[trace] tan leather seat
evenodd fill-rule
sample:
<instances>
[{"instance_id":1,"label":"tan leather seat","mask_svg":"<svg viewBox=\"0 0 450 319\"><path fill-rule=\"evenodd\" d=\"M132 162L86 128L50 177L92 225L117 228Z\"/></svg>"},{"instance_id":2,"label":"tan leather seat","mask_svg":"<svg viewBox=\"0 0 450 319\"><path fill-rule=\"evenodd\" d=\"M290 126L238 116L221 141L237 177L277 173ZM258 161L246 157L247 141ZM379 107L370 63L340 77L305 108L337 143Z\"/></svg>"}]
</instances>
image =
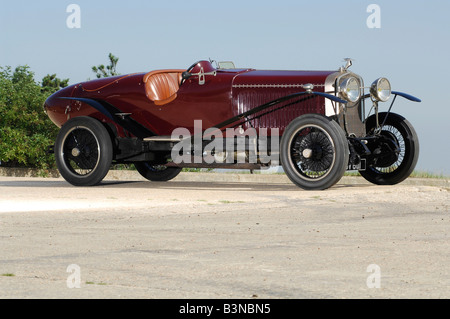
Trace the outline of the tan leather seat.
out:
<instances>
[{"instance_id":1,"label":"tan leather seat","mask_svg":"<svg viewBox=\"0 0 450 319\"><path fill-rule=\"evenodd\" d=\"M171 102L176 99L179 86L181 79L181 74L186 70L177 70L172 69L168 70L159 70L153 71L148 73L144 76L143 81L145 85L146 96L151 100L157 105L164 105Z\"/></svg>"}]
</instances>

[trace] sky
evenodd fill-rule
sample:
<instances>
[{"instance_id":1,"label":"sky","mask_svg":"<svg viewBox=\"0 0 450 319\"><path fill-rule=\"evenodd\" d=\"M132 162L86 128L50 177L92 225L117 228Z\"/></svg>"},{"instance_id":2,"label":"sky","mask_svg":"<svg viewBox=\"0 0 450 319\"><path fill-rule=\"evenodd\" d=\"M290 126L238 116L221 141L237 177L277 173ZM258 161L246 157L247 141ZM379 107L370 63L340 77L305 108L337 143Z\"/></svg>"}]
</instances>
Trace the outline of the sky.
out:
<instances>
[{"instance_id":1,"label":"sky","mask_svg":"<svg viewBox=\"0 0 450 319\"><path fill-rule=\"evenodd\" d=\"M446 131L450 120L450 105L446 98L449 84L450 62L450 0L413 1L355 0L321 0L313 1L291 0L226 1L184 0L153 1L149 0L69 0L12 1L0 0L0 66L28 65L39 82L46 74L55 74L72 84L96 78L91 66L108 63L108 54L112 53L119 58L117 71L123 74L170 68L186 68L196 61L210 58L217 61L233 61L237 67L248 67L260 69L311 70L336 70L344 64L343 59L349 57L354 59L352 71L362 76L367 86L382 75L390 80L393 90L405 92L420 98L423 103L415 103L398 98L393 110L407 118L416 129L420 142L420 157L416 169L436 174L450 175L450 140ZM80 9L78 21L72 19L75 12L67 9L73 3ZM79 22L79 28L70 28L71 22ZM388 110L389 104L380 105L380 111ZM377 5L378 11L367 10L373 4Z\"/></svg>"}]
</instances>

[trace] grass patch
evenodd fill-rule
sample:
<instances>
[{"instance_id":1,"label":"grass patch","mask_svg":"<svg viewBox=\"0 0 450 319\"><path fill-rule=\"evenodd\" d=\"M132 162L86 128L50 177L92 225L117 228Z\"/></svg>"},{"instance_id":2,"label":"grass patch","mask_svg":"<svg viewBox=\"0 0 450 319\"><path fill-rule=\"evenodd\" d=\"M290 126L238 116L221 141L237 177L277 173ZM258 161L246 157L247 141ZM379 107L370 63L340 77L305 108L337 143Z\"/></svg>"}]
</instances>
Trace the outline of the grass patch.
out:
<instances>
[{"instance_id":1,"label":"grass patch","mask_svg":"<svg viewBox=\"0 0 450 319\"><path fill-rule=\"evenodd\" d=\"M238 203L246 203L243 201L235 201L223 200L218 201L223 204L227 204Z\"/></svg>"},{"instance_id":2,"label":"grass patch","mask_svg":"<svg viewBox=\"0 0 450 319\"><path fill-rule=\"evenodd\" d=\"M346 171L344 174L344 176L360 176L360 173L357 171Z\"/></svg>"},{"instance_id":3,"label":"grass patch","mask_svg":"<svg viewBox=\"0 0 450 319\"><path fill-rule=\"evenodd\" d=\"M413 171L413 172L410 176L410 177L417 178L423 178L442 179L446 179L450 178L449 176L445 176L445 175L441 173L437 174L438 173L433 173L426 171Z\"/></svg>"},{"instance_id":4,"label":"grass patch","mask_svg":"<svg viewBox=\"0 0 450 319\"><path fill-rule=\"evenodd\" d=\"M183 167L182 172L211 172L214 170L211 168L184 168Z\"/></svg>"},{"instance_id":5,"label":"grass patch","mask_svg":"<svg viewBox=\"0 0 450 319\"><path fill-rule=\"evenodd\" d=\"M86 284L89 285L107 285L106 283L102 282L97 283L90 281L86 281Z\"/></svg>"},{"instance_id":6,"label":"grass patch","mask_svg":"<svg viewBox=\"0 0 450 319\"><path fill-rule=\"evenodd\" d=\"M5 274L1 274L1 276L10 277L14 277L15 275L16 274L8 273L3 273Z\"/></svg>"},{"instance_id":7,"label":"grass patch","mask_svg":"<svg viewBox=\"0 0 450 319\"><path fill-rule=\"evenodd\" d=\"M134 165L132 164L113 164L110 169L113 170L119 170L128 171L128 170L132 171L136 171L136 169Z\"/></svg>"},{"instance_id":8,"label":"grass patch","mask_svg":"<svg viewBox=\"0 0 450 319\"><path fill-rule=\"evenodd\" d=\"M440 179L449 179L450 177L450 176L447 176L441 173L431 173L433 172L415 170L412 173L409 177L414 178L421 178ZM344 176L360 176L360 173L357 171L349 171L345 172Z\"/></svg>"}]
</instances>

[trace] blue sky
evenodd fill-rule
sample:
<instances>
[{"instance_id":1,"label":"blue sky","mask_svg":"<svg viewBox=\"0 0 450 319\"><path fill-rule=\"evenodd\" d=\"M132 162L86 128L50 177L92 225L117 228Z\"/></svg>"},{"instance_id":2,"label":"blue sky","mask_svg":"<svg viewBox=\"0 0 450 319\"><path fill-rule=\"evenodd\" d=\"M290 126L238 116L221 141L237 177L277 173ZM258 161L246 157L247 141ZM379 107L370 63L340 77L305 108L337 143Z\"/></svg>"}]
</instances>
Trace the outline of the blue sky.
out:
<instances>
[{"instance_id":1,"label":"blue sky","mask_svg":"<svg viewBox=\"0 0 450 319\"><path fill-rule=\"evenodd\" d=\"M350 57L355 59L352 70L364 77L367 86L379 76L386 76L391 82L393 89L409 93L423 99L421 104L398 99L394 111L406 117L415 127L419 136L421 149L418 170L450 175L450 143L446 131L450 117L450 104L445 98L450 70L450 1L436 0L425 1L329 0L307 1L282 0L236 1L172 0L162 1L70 0L10 1L0 0L0 66L29 65L39 81L44 75L56 73L60 78L69 78L71 84L96 77L91 70L92 65L107 64L107 55L111 52L119 58L118 71L123 74L166 68L186 68L199 59L232 60L237 66L265 69L306 69L323 70L336 69L343 64L343 58ZM69 15L66 10L69 4L78 4L81 10L81 29L69 29L65 23ZM366 9L371 4L377 4L381 10L381 29L370 29L365 22L370 14Z\"/></svg>"}]
</instances>

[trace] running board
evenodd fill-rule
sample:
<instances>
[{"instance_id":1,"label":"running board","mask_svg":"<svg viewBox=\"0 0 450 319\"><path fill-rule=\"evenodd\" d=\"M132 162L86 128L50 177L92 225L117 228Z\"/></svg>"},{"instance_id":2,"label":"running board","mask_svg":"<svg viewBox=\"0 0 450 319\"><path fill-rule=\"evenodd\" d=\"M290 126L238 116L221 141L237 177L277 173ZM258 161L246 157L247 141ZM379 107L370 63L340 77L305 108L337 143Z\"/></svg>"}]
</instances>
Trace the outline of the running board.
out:
<instances>
[{"instance_id":1,"label":"running board","mask_svg":"<svg viewBox=\"0 0 450 319\"><path fill-rule=\"evenodd\" d=\"M176 138L169 136L151 136L153 137L148 137L143 139L143 141L148 142L179 142L183 139L177 138Z\"/></svg>"}]
</instances>

